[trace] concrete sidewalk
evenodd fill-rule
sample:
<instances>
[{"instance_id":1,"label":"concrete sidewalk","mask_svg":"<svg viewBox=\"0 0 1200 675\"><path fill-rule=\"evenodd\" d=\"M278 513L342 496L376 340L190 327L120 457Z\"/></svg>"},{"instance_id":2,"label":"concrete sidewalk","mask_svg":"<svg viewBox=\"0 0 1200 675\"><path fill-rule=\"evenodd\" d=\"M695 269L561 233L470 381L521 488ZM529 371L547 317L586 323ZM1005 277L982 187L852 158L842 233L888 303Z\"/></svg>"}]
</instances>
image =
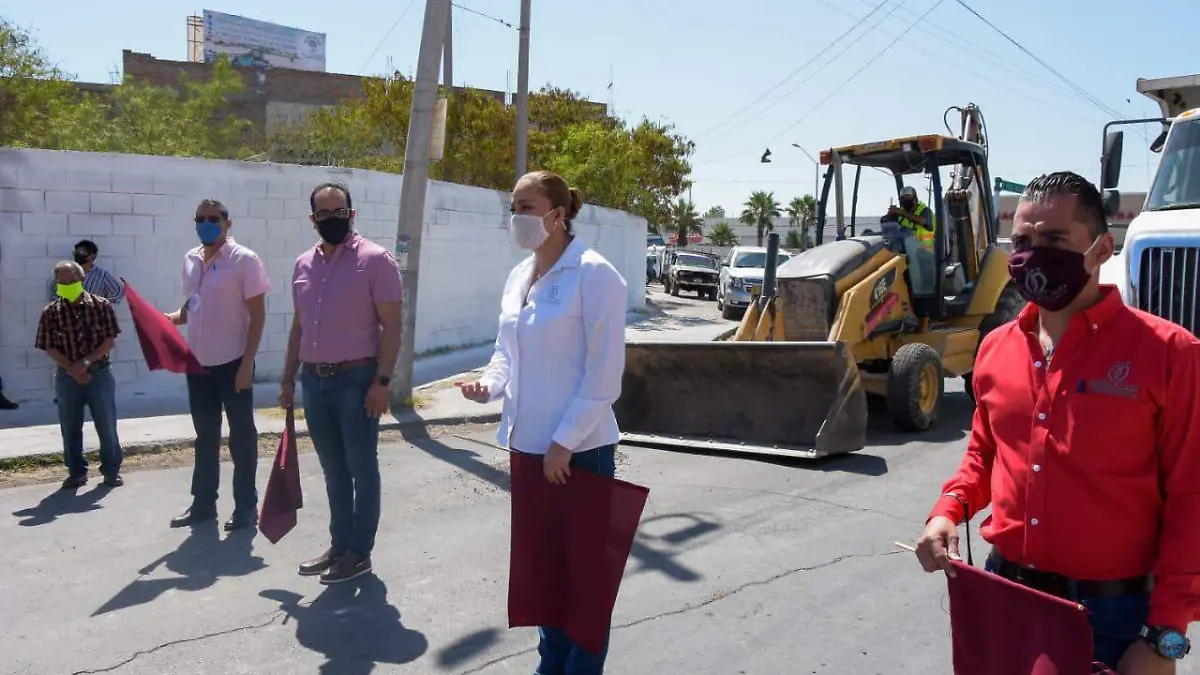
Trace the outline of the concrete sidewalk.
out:
<instances>
[{"instance_id":1,"label":"concrete sidewalk","mask_svg":"<svg viewBox=\"0 0 1200 675\"><path fill-rule=\"evenodd\" d=\"M399 419L389 414L382 419L384 429L423 424L442 425L499 421L501 402L482 405L465 400L452 385L455 379L467 378L485 366L492 353L491 344L418 360L414 370L419 394L419 408L402 413ZM669 296L656 294L646 313L630 313L627 340L676 342L714 340L734 325L718 317L711 303L681 302ZM178 400L118 403L119 412L124 416L117 424L123 450L130 454L190 442L195 436L184 393L177 395ZM59 425L44 421L40 424L0 429L0 463L28 457L62 454ZM285 426L282 411L274 406L279 386L274 383L255 384L257 428L260 434L280 434ZM90 421L85 423L84 436L85 449L90 452L98 449L98 440ZM138 409L149 406L170 410L167 414L156 412L138 414ZM307 435L306 425L302 419L297 419L298 435ZM32 414L23 407L14 413ZM224 439L229 429L223 428Z\"/></svg>"}]
</instances>

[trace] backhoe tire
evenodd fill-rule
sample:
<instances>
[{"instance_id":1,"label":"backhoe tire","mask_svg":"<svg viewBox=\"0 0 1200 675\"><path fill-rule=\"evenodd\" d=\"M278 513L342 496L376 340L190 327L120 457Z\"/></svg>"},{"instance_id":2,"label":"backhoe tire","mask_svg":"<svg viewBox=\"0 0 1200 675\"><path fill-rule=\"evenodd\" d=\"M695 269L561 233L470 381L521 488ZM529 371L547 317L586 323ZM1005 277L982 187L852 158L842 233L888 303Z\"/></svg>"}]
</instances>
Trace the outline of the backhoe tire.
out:
<instances>
[{"instance_id":1,"label":"backhoe tire","mask_svg":"<svg viewBox=\"0 0 1200 675\"><path fill-rule=\"evenodd\" d=\"M936 422L944 389L944 376L939 354L931 347L925 344L911 343L901 347L892 359L887 382L887 407L895 426L902 431L917 432L929 430Z\"/></svg>"},{"instance_id":2,"label":"backhoe tire","mask_svg":"<svg viewBox=\"0 0 1200 675\"><path fill-rule=\"evenodd\" d=\"M1020 313L1027 303L1014 286L1010 283L1002 292L998 300L994 311L983 319L979 326L979 339L975 352L977 357L979 349L985 337L991 332L1016 318ZM964 390L973 405L977 404L973 386L973 373L969 372L963 375L964 385Z\"/></svg>"}]
</instances>

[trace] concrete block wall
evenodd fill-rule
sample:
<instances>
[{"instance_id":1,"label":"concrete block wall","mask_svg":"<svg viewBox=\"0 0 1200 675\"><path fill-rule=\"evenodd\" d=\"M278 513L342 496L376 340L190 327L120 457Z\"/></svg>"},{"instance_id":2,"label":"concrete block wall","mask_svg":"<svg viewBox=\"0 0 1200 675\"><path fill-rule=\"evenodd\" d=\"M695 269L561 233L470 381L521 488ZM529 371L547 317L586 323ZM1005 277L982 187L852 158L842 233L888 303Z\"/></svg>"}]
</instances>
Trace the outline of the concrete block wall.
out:
<instances>
[{"instance_id":1,"label":"concrete block wall","mask_svg":"<svg viewBox=\"0 0 1200 675\"><path fill-rule=\"evenodd\" d=\"M48 358L32 346L55 262L70 258L75 241L92 238L100 249L98 264L126 280L148 301L167 311L183 303L181 273L184 254L197 244L193 219L196 203L211 196L230 208L234 239L256 251L265 262L274 289L268 296L268 321L258 361L259 380L279 378L292 310L290 279L295 257L318 241L308 217L310 191L321 182L338 181L349 186L357 213L357 231L394 251L401 179L400 175L347 169L133 155L0 149L0 373L6 394L18 400L52 399L52 369ZM494 339L502 285L509 271L525 254L510 243L507 230L509 193L433 181L427 193L416 337L417 353L484 343ZM609 259L629 281L629 309L644 306L645 221L623 212L588 206L576 222L578 235ZM148 393L183 387L180 375L147 371L125 303L118 310L123 332L114 355L114 369L123 391Z\"/></svg>"}]
</instances>

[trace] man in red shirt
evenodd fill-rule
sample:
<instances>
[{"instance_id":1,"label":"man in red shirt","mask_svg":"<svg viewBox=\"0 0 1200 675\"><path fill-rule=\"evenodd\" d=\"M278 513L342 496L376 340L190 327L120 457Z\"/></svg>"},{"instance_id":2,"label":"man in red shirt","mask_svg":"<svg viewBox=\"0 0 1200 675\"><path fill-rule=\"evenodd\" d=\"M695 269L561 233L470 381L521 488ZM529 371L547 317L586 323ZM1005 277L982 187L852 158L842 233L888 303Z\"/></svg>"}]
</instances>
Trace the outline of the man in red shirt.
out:
<instances>
[{"instance_id":1,"label":"man in red shirt","mask_svg":"<svg viewBox=\"0 0 1200 675\"><path fill-rule=\"evenodd\" d=\"M1090 610L1096 658L1125 675L1167 675L1187 652L1186 628L1200 610L1200 365L1200 341L1178 325L1124 305L1116 288L1098 284L1099 267L1114 254L1114 240L1107 230L1102 199L1095 186L1076 174L1065 172L1041 176L1029 184L1015 212L1010 271L1017 287L1030 303L1016 320L993 331L982 343L973 374L978 404L967 451L957 473L944 485L916 549L924 570L950 569L949 559L958 559L957 524L991 505L980 532L993 546L986 569L1024 585L1078 601Z\"/></svg>"}]
</instances>

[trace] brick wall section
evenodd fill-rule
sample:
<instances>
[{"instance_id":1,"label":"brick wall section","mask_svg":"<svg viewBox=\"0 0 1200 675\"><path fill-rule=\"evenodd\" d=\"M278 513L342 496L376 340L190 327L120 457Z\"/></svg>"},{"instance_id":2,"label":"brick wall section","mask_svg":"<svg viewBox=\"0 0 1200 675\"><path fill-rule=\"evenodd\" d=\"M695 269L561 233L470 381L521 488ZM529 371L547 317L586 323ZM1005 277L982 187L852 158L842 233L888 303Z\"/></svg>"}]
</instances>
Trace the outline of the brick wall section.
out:
<instances>
[{"instance_id":1,"label":"brick wall section","mask_svg":"<svg viewBox=\"0 0 1200 675\"><path fill-rule=\"evenodd\" d=\"M110 154L0 149L0 370L6 393L20 400L52 398L52 370L48 359L32 347L54 263L70 256L74 243L83 237L95 240L100 248L99 264L132 284L150 302L165 310L183 303L180 275L184 254L197 244L192 219L197 201L210 196L223 200L230 209L235 239L257 251L264 260L274 288L268 296L268 320L258 363L258 378L269 381L279 377L291 314L290 277L295 257L317 241L307 217L310 189L330 179L349 185L358 214L357 229L366 236L394 250L401 177L395 174L315 167ZM434 182L427 195L416 351L476 344L494 339L501 287L511 267L524 255L510 243L507 231L509 193ZM630 280L628 304L631 309L644 305L645 220L617 211L586 206L577 222L579 235L604 255ZM114 355L115 370L124 394L182 387L179 375L147 372L125 304L119 311L123 332Z\"/></svg>"}]
</instances>

